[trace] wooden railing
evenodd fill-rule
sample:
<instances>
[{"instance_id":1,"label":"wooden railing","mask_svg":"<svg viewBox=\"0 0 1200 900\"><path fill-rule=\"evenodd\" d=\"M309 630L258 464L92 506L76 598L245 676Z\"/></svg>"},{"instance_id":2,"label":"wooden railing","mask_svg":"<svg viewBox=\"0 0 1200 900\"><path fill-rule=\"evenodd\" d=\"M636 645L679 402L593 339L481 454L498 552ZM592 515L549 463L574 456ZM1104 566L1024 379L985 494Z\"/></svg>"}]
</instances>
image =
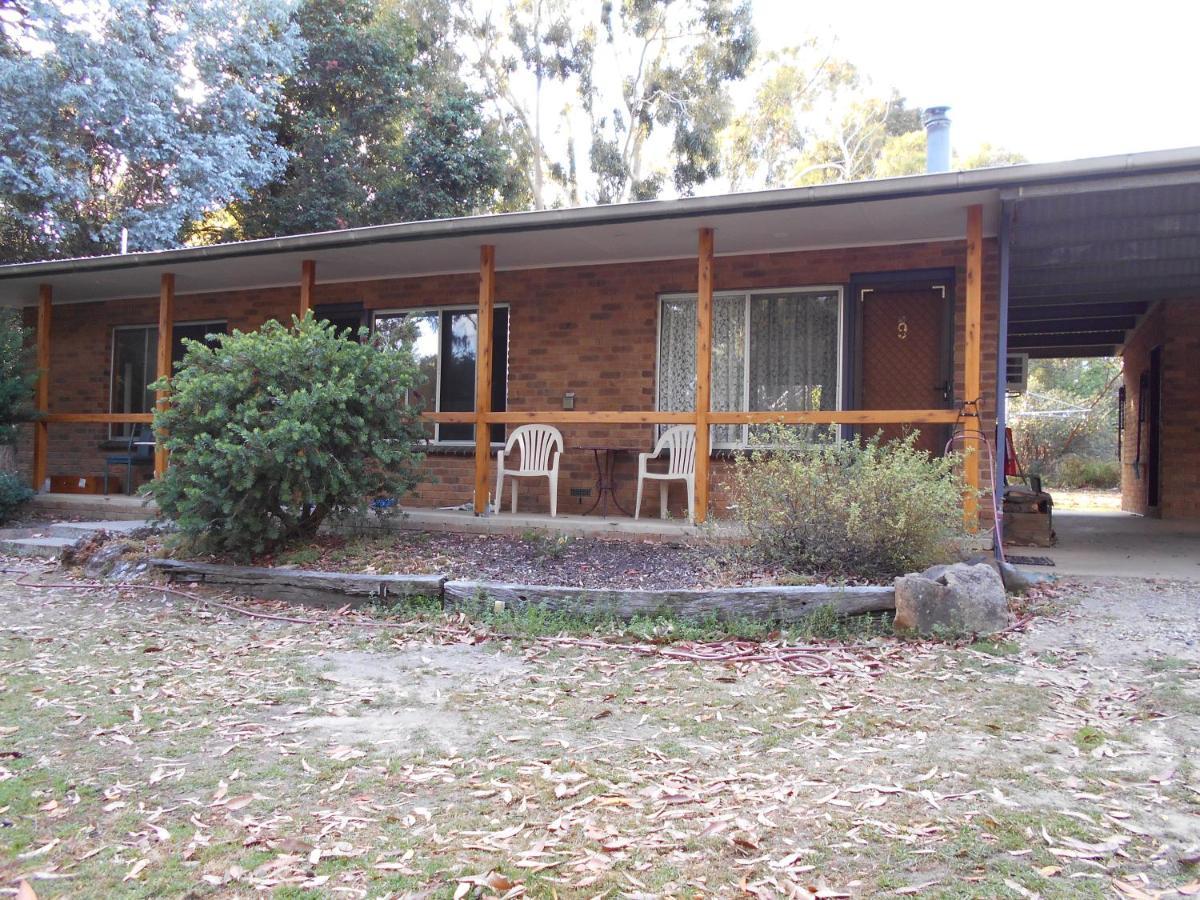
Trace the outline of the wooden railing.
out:
<instances>
[{"instance_id":1,"label":"wooden railing","mask_svg":"<svg viewBox=\"0 0 1200 900\"><path fill-rule=\"evenodd\" d=\"M700 228L698 246L695 410L690 412L550 410L492 411L489 406L492 389L492 312L495 306L496 256L493 245L481 246L478 308L476 386L477 408L473 411L429 413L426 420L447 424L475 425L474 509L483 513L489 499L491 438L489 425L535 423L558 424L666 425L693 424L697 429L696 488L696 521L704 522L708 506L709 426L780 424L849 425L903 424L964 425L964 477L972 489L964 499L964 516L969 526L977 522L976 492L980 482L978 442L982 357L982 285L983 259L982 206L974 205L967 209L966 233L964 341L964 403L957 409L777 411L714 411L709 408L714 280L714 234L711 228ZM34 483L39 489L46 478L48 430L50 424L144 424L152 422L152 414L49 413L51 286L39 287L37 350L39 377L35 401L42 416L34 425ZM175 286L173 274L161 275L157 360L160 374L169 368ZM298 307L301 315L311 308L316 287L316 262L302 260ZM164 471L168 460L160 447L155 456L156 476ZM166 389L156 397L160 410L170 403Z\"/></svg>"},{"instance_id":2,"label":"wooden railing","mask_svg":"<svg viewBox=\"0 0 1200 900\"><path fill-rule=\"evenodd\" d=\"M42 416L40 420L48 424L152 424L153 414L76 413L49 413Z\"/></svg>"},{"instance_id":3,"label":"wooden railing","mask_svg":"<svg viewBox=\"0 0 1200 900\"><path fill-rule=\"evenodd\" d=\"M899 409L895 410L866 410L710 412L705 416L709 425L782 425L805 424L830 425L911 424L957 424L965 414L953 409ZM658 424L695 424L695 412L541 410L537 411L512 411L477 414L468 411L424 413L422 419L443 424L469 424L481 421L487 424L613 424L617 425Z\"/></svg>"}]
</instances>

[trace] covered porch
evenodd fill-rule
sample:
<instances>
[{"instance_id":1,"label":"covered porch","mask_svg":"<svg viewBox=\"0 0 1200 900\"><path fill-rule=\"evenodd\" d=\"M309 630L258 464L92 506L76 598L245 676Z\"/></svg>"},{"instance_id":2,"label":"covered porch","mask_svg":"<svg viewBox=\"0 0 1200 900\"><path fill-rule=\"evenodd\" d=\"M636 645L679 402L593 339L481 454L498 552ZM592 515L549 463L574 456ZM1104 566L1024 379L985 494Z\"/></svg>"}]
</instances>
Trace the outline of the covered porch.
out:
<instances>
[{"instance_id":1,"label":"covered porch","mask_svg":"<svg viewBox=\"0 0 1200 900\"><path fill-rule=\"evenodd\" d=\"M108 380L116 384L116 334L154 309L154 371L169 371L180 327L218 319L224 328L247 328L311 311L339 323L377 326L384 317L437 311L446 331L469 317L473 377L466 407L449 403L443 391L425 415L440 437L430 446L431 486L422 499L430 505L459 506L469 478L468 504L477 517L493 508L494 454L505 429L534 422L567 430L574 471L560 490L560 510L580 513L593 503L590 444L636 445L650 451L659 428L680 424L696 429L695 521L702 525L718 507L719 468L753 426L777 424L864 430L924 428L939 449L952 428L965 435L965 476L981 487L979 441L992 425L984 410L991 385L995 314L984 309L995 290L995 271L985 274L985 246L995 238L997 205L995 189L962 184L959 175L898 179L863 197L860 185L425 223L121 257L16 266L0 271L0 290L7 303L23 303L33 293L42 418L35 424L29 462L34 484L41 488L66 465L86 466L84 454L55 456L55 443L83 444L72 429L126 429L151 423L151 410L118 409L113 388L106 408L94 389L76 389L82 355L113 347ZM715 308L782 294L833 298L835 311L828 359L833 375L815 392L810 382L763 401L718 398L712 357L728 353L730 337L714 334ZM889 355L864 349L882 338L863 310L888 291L919 292L918 305L944 309L920 335L902 313L881 336L907 351L884 377L871 367ZM695 313L684 399L664 400L662 305L681 293ZM872 394L871 379L904 386L906 370L935 354L945 359L920 372L917 393ZM973 494L963 505L969 523L979 516ZM153 471L160 474L170 462L156 452ZM169 404L169 391L161 391L149 404ZM150 283L158 289L152 307L146 295ZM752 347L739 358L750 371ZM622 505L633 507L627 486Z\"/></svg>"},{"instance_id":2,"label":"covered porch","mask_svg":"<svg viewBox=\"0 0 1200 900\"><path fill-rule=\"evenodd\" d=\"M499 534L519 537L529 533L550 533L571 537L647 541L682 542L719 537L737 538L741 532L733 526L715 520L704 527L691 524L682 519L643 518L636 520L619 514L610 516L563 513L553 517L546 513L528 512L512 514L477 516L469 509L442 509L413 507L385 522L372 518L340 525L347 530L365 533L408 530L478 534ZM34 496L31 507L39 519L62 521L151 521L157 514L157 507L152 500L123 494L97 495L45 492Z\"/></svg>"},{"instance_id":3,"label":"covered porch","mask_svg":"<svg viewBox=\"0 0 1200 900\"><path fill-rule=\"evenodd\" d=\"M1058 541L1052 548L1008 547L1009 555L1050 560L1054 566L1021 563L1022 568L1060 576L1135 577L1174 580L1200 581L1200 520L1166 520L1144 517L1122 511L1063 510L1054 514L1054 525Z\"/></svg>"},{"instance_id":4,"label":"covered porch","mask_svg":"<svg viewBox=\"0 0 1200 900\"><path fill-rule=\"evenodd\" d=\"M1044 550L1011 549L1013 553L1043 554L1056 562L1056 571L1072 574L1136 574L1167 578L1200 578L1200 380L1197 376L1200 344L1200 185L1192 170L1081 181L1054 191L1027 189L1005 198L1001 221L1001 250L1009 275L1003 303L1005 352L1010 359L1030 358L1121 357L1124 378L1110 400L1118 409L1118 431L1111 436L1114 454L1121 464L1121 512L1054 511L1055 546Z\"/></svg>"},{"instance_id":5,"label":"covered porch","mask_svg":"<svg viewBox=\"0 0 1200 900\"><path fill-rule=\"evenodd\" d=\"M771 423L892 436L909 426L936 452L954 431L964 439L966 479L986 492L982 443L993 443L999 468L1007 379L1014 354L1143 353L1141 373L1127 364L1125 466L1135 487L1147 490L1158 472L1161 515L1195 515L1200 496L1195 385L1186 368L1200 350L1196 313L1200 274L1190 250L1200 234L1200 152L1187 150L714 197L410 223L207 247L0 267L0 303L22 308L37 337L39 419L20 457L42 492L51 476L97 476L105 457L171 397L146 387L178 357L180 335L257 327L309 311L340 326L379 328L398 319L423 322L431 336L427 366L428 478L408 505L488 513L494 501L495 454L513 427L536 422L563 430L566 454L557 507L566 514L582 514L597 505L594 447L624 448L618 507L633 508L634 451L649 451L665 426L695 429L695 520L701 524L724 507L723 476L755 427ZM679 494L664 510L652 496L643 514L682 516ZM1157 396L1160 423L1129 433L1129 424L1153 413ZM963 513L974 524L979 510L969 497ZM155 452L152 472L161 473L170 461ZM543 493L522 511L546 510Z\"/></svg>"}]
</instances>

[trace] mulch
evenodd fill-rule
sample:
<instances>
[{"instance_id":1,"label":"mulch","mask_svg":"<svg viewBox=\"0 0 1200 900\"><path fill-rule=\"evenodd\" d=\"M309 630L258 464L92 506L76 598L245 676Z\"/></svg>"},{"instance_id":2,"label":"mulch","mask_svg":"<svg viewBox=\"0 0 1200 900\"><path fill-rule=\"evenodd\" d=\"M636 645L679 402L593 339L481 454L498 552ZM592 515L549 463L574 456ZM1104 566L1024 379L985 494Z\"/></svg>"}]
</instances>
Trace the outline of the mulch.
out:
<instances>
[{"instance_id":1,"label":"mulch","mask_svg":"<svg viewBox=\"0 0 1200 900\"><path fill-rule=\"evenodd\" d=\"M423 532L413 531L367 540L350 540L334 535L323 535L303 553L259 557L255 565L294 565L307 569L374 572L392 574L443 574L453 579L483 580L589 588L666 589L705 588L779 583L781 572L754 565L731 550L717 546L584 538L526 537Z\"/></svg>"}]
</instances>

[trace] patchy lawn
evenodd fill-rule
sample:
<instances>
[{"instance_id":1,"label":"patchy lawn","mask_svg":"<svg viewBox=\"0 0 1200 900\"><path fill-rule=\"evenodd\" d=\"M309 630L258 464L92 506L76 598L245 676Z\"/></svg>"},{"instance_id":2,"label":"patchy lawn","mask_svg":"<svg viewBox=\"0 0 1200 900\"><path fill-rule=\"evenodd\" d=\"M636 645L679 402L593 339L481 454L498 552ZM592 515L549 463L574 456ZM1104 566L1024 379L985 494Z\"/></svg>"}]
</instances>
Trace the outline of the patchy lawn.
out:
<instances>
[{"instance_id":1,"label":"patchy lawn","mask_svg":"<svg viewBox=\"0 0 1200 900\"><path fill-rule=\"evenodd\" d=\"M460 622L428 617L389 631L262 621L148 594L41 592L17 586L5 575L0 596L0 888L12 892L23 876L41 896L253 896L267 889L284 898L343 896L754 896L1141 897L1196 892L1200 794L1193 753L1200 733L1200 623L1197 585L1110 580L1079 589L1063 611L1001 640L958 649L880 639L813 650L814 676L768 662L717 664L639 655L622 646L497 636ZM288 614L345 622L347 615L291 610Z\"/></svg>"}]
</instances>

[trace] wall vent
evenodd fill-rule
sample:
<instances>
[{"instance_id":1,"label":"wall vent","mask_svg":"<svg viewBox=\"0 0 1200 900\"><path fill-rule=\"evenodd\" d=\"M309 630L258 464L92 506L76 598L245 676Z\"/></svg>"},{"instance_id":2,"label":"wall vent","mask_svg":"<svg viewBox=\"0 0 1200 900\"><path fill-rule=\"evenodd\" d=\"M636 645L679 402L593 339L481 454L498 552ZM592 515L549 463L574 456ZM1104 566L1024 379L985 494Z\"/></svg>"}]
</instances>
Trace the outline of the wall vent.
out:
<instances>
[{"instance_id":1,"label":"wall vent","mask_svg":"<svg viewBox=\"0 0 1200 900\"><path fill-rule=\"evenodd\" d=\"M1006 358L1006 394L1022 394L1027 390L1029 353L1009 353Z\"/></svg>"}]
</instances>

